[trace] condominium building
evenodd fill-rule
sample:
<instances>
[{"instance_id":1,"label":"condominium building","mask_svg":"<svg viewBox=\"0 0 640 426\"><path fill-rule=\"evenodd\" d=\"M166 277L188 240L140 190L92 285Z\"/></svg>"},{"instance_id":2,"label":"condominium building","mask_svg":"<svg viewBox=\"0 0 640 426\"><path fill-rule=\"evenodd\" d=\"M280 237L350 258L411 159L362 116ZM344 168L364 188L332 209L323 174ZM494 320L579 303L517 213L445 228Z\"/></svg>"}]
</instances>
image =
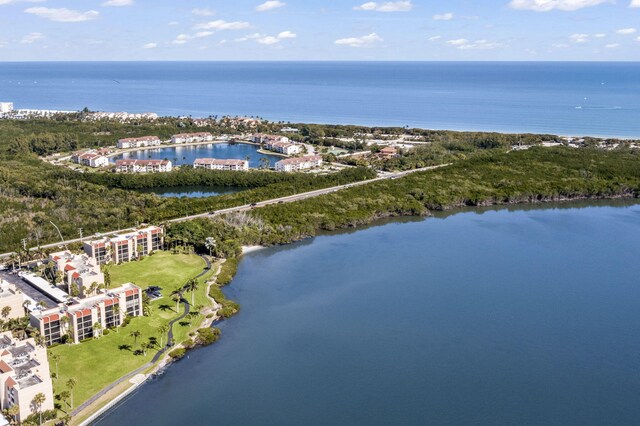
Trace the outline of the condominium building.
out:
<instances>
[{"instance_id":1,"label":"condominium building","mask_svg":"<svg viewBox=\"0 0 640 426\"><path fill-rule=\"evenodd\" d=\"M175 144L189 143L208 142L213 141L213 135L208 132L201 132L197 133L188 133L173 135L170 141Z\"/></svg>"},{"instance_id":2,"label":"condominium building","mask_svg":"<svg viewBox=\"0 0 640 426\"><path fill-rule=\"evenodd\" d=\"M25 310L23 306L25 299L24 294L13 285L1 279L0 280L0 311L2 319L5 320L14 318L20 318L24 316Z\"/></svg>"},{"instance_id":3,"label":"condominium building","mask_svg":"<svg viewBox=\"0 0 640 426\"><path fill-rule=\"evenodd\" d=\"M47 345L63 342L65 338L74 343L79 343L87 339L100 336L103 330L120 326L126 316L143 316L142 295L142 290L133 284L127 283L122 286L112 289L97 295L81 299L76 298L72 299L71 303L61 304L57 307L40 311L36 309L30 313L30 322L32 326L39 330Z\"/></svg>"},{"instance_id":4,"label":"condominium building","mask_svg":"<svg viewBox=\"0 0 640 426\"><path fill-rule=\"evenodd\" d=\"M275 164L276 171L287 172L292 172L309 169L316 167L320 167L323 161L321 156L303 156L305 157L294 158L290 158L279 161Z\"/></svg>"},{"instance_id":5,"label":"condominium building","mask_svg":"<svg viewBox=\"0 0 640 426\"><path fill-rule=\"evenodd\" d=\"M164 232L162 227L151 226L127 233L108 236L93 240L84 243L84 249L86 254L95 259L98 264L113 263L121 263L129 261L148 254L153 251L162 249L164 244Z\"/></svg>"},{"instance_id":6,"label":"condominium building","mask_svg":"<svg viewBox=\"0 0 640 426\"><path fill-rule=\"evenodd\" d=\"M302 151L301 145L285 142L269 142L265 144L265 148L274 152L275 152L287 155L295 155L301 153Z\"/></svg>"},{"instance_id":7,"label":"condominium building","mask_svg":"<svg viewBox=\"0 0 640 426\"><path fill-rule=\"evenodd\" d=\"M91 291L92 286L104 285L104 275L101 271L100 266L96 259L85 254L79 255L73 254L69 250L55 253L49 255L49 260L54 263L56 272L61 272L65 283L68 287L70 293L74 294L73 288L82 297L95 292L95 289Z\"/></svg>"},{"instance_id":8,"label":"condominium building","mask_svg":"<svg viewBox=\"0 0 640 426\"><path fill-rule=\"evenodd\" d=\"M11 113L14 109L14 104L10 102L0 102L0 114L9 113Z\"/></svg>"},{"instance_id":9,"label":"condominium building","mask_svg":"<svg viewBox=\"0 0 640 426\"><path fill-rule=\"evenodd\" d=\"M228 159L201 158L195 160L193 164L194 168L202 168L210 170L220 170L241 171L245 171L249 170L249 162L246 160Z\"/></svg>"},{"instance_id":10,"label":"condominium building","mask_svg":"<svg viewBox=\"0 0 640 426\"><path fill-rule=\"evenodd\" d=\"M257 133L251 136L250 140L255 143L265 144L281 142L287 143L290 141L288 137L276 135L272 135L260 133Z\"/></svg>"},{"instance_id":11,"label":"condominium building","mask_svg":"<svg viewBox=\"0 0 640 426\"><path fill-rule=\"evenodd\" d=\"M134 148L138 148L152 146L158 146L161 144L161 140L156 136L143 136L145 137L131 138L126 138L118 140L117 147L123 149Z\"/></svg>"},{"instance_id":12,"label":"condominium building","mask_svg":"<svg viewBox=\"0 0 640 426\"><path fill-rule=\"evenodd\" d=\"M159 173L172 171L172 163L168 160L144 160L129 159L125 160L117 160L116 162L115 171L122 173Z\"/></svg>"},{"instance_id":13,"label":"condominium building","mask_svg":"<svg viewBox=\"0 0 640 426\"><path fill-rule=\"evenodd\" d=\"M90 167L96 168L101 167L105 167L109 165L109 161L107 157L100 153L95 150L88 150L86 151L81 151L73 154L72 158L71 158L73 162Z\"/></svg>"},{"instance_id":14,"label":"condominium building","mask_svg":"<svg viewBox=\"0 0 640 426\"><path fill-rule=\"evenodd\" d=\"M41 393L45 396L44 402L37 408L42 411L54 409L54 401L53 390L46 348L36 345L34 339L18 340L12 337L12 333L8 331L0 334L0 408L4 410L14 406L18 406L17 422L24 422L31 414L37 414L33 402L35 396Z\"/></svg>"}]
</instances>

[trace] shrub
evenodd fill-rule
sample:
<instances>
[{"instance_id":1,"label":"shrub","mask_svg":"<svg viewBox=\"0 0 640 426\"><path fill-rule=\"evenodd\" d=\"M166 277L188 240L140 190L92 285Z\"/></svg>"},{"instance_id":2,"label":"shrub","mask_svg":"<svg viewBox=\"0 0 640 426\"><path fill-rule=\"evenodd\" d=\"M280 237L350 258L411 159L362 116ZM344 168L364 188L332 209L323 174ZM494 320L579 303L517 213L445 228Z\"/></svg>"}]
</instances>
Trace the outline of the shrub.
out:
<instances>
[{"instance_id":1,"label":"shrub","mask_svg":"<svg viewBox=\"0 0 640 426\"><path fill-rule=\"evenodd\" d=\"M184 348L177 348L171 351L170 351L168 355L173 359L176 360L178 360L184 357L186 353L186 349Z\"/></svg>"},{"instance_id":2,"label":"shrub","mask_svg":"<svg viewBox=\"0 0 640 426\"><path fill-rule=\"evenodd\" d=\"M219 337L221 333L218 328L202 328L197 330L198 336L198 342L205 346L209 345L215 342Z\"/></svg>"},{"instance_id":3,"label":"shrub","mask_svg":"<svg viewBox=\"0 0 640 426\"><path fill-rule=\"evenodd\" d=\"M110 330L108 329L106 329L102 331L103 336L105 336L109 334L110 334Z\"/></svg>"},{"instance_id":4,"label":"shrub","mask_svg":"<svg viewBox=\"0 0 640 426\"><path fill-rule=\"evenodd\" d=\"M182 344L184 347L189 349L194 347L195 345L195 343L193 339L189 338L182 342Z\"/></svg>"}]
</instances>

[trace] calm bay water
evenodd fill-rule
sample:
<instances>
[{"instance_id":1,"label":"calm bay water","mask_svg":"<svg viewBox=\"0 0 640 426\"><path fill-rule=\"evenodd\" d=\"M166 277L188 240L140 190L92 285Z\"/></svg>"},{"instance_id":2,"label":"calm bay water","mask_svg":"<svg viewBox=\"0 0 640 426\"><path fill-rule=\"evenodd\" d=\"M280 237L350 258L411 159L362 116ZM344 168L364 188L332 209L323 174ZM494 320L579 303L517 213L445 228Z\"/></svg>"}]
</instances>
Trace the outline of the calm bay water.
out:
<instances>
[{"instance_id":1,"label":"calm bay water","mask_svg":"<svg viewBox=\"0 0 640 426\"><path fill-rule=\"evenodd\" d=\"M199 198L215 196L238 192L243 189L234 187L225 187L194 185L192 186L183 186L173 187L144 189L138 191L145 193L153 193L162 197L173 198L185 197L192 198Z\"/></svg>"},{"instance_id":2,"label":"calm bay water","mask_svg":"<svg viewBox=\"0 0 640 426\"><path fill-rule=\"evenodd\" d=\"M443 129L527 132L601 136L640 137L640 63L521 63L373 62L118 62L110 63L0 63L0 100L14 102L21 108L80 109L86 106L94 110L142 112L150 111L165 115L255 115L277 121L406 126Z\"/></svg>"},{"instance_id":3,"label":"calm bay water","mask_svg":"<svg viewBox=\"0 0 640 426\"><path fill-rule=\"evenodd\" d=\"M283 158L274 155L262 154L258 152L259 147L255 145L239 143L230 144L228 143L217 143L212 144L189 146L165 147L127 152L111 158L112 163L120 159L167 159L171 161L176 165L192 165L195 159L200 158L235 159L248 159L250 167L257 168L260 166L260 159L265 158L269 160L270 167L275 165L273 164Z\"/></svg>"},{"instance_id":4,"label":"calm bay water","mask_svg":"<svg viewBox=\"0 0 640 426\"><path fill-rule=\"evenodd\" d=\"M169 368L161 378L148 384L98 423L102 426L128 424L374 425L473 424L636 424L640 414L640 317L637 310L640 297L640 205L532 210L469 212L442 218L391 222L355 232L323 236L288 246L263 250L246 256L226 293L242 305L241 314L222 324L223 337L216 345L191 352L188 358Z\"/></svg>"}]
</instances>

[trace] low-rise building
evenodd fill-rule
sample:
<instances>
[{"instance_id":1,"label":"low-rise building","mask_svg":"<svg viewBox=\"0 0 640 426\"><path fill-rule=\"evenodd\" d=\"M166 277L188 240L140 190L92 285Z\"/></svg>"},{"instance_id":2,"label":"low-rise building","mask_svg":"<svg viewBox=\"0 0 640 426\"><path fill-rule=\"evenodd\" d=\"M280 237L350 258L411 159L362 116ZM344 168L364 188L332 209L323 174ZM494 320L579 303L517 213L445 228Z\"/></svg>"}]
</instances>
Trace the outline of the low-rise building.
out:
<instances>
[{"instance_id":1,"label":"low-rise building","mask_svg":"<svg viewBox=\"0 0 640 426\"><path fill-rule=\"evenodd\" d=\"M47 345L68 341L79 343L87 339L101 336L102 330L119 327L127 316L143 316L142 295L142 290L133 284L128 283L119 287L107 290L97 295L81 299L75 298L66 304L61 304L57 307L40 311L36 309L30 313L30 322L43 336Z\"/></svg>"},{"instance_id":2,"label":"low-rise building","mask_svg":"<svg viewBox=\"0 0 640 426\"><path fill-rule=\"evenodd\" d=\"M49 261L53 262L55 266L55 271L62 273L64 281L72 295L76 293L82 297L96 292L98 286L105 285L104 276L96 259L85 254L80 255L74 254L67 250L60 252L49 254Z\"/></svg>"},{"instance_id":3,"label":"low-rise building","mask_svg":"<svg viewBox=\"0 0 640 426\"><path fill-rule=\"evenodd\" d=\"M250 140L255 143L266 144L281 142L286 143L290 142L289 138L284 136L277 135L273 135L261 133L258 133L251 135Z\"/></svg>"},{"instance_id":4,"label":"low-rise building","mask_svg":"<svg viewBox=\"0 0 640 426\"><path fill-rule=\"evenodd\" d=\"M14 110L14 104L11 102L0 102L0 112L1 114L10 113Z\"/></svg>"},{"instance_id":5,"label":"low-rise building","mask_svg":"<svg viewBox=\"0 0 640 426\"><path fill-rule=\"evenodd\" d=\"M18 290L15 286L1 279L0 280L0 317L4 320L24 317L25 310L23 306L25 299L24 294Z\"/></svg>"},{"instance_id":6,"label":"low-rise building","mask_svg":"<svg viewBox=\"0 0 640 426\"><path fill-rule=\"evenodd\" d=\"M168 160L147 160L127 159L122 160L116 160L115 171L121 173L153 173L172 172L172 163Z\"/></svg>"},{"instance_id":7,"label":"low-rise building","mask_svg":"<svg viewBox=\"0 0 640 426\"><path fill-rule=\"evenodd\" d=\"M188 133L173 135L170 141L175 144L192 143L205 142L209 142L213 141L213 135L208 132L201 132L197 133Z\"/></svg>"},{"instance_id":8,"label":"low-rise building","mask_svg":"<svg viewBox=\"0 0 640 426\"><path fill-rule=\"evenodd\" d=\"M287 142L274 142L272 143L270 142L265 144L265 148L274 152L280 153L286 155L296 155L302 152L301 145L299 145Z\"/></svg>"},{"instance_id":9,"label":"low-rise building","mask_svg":"<svg viewBox=\"0 0 640 426\"><path fill-rule=\"evenodd\" d=\"M143 136L145 137L131 138L126 138L118 140L117 147L123 149L134 148L138 148L152 146L158 146L161 144L161 140L156 136Z\"/></svg>"},{"instance_id":10,"label":"low-rise building","mask_svg":"<svg viewBox=\"0 0 640 426\"><path fill-rule=\"evenodd\" d=\"M389 146L381 149L379 153L379 156L386 159L396 157L398 154L398 149L395 147Z\"/></svg>"},{"instance_id":11,"label":"low-rise building","mask_svg":"<svg viewBox=\"0 0 640 426\"><path fill-rule=\"evenodd\" d=\"M279 161L275 165L276 171L287 172L292 172L309 169L321 166L323 161L321 156L303 156L305 157L293 158L289 158Z\"/></svg>"},{"instance_id":12,"label":"low-rise building","mask_svg":"<svg viewBox=\"0 0 640 426\"><path fill-rule=\"evenodd\" d=\"M245 171L249 170L249 163L247 160L231 159L200 158L195 160L193 164L194 168L202 168L210 170L220 170L241 171Z\"/></svg>"},{"instance_id":13,"label":"low-rise building","mask_svg":"<svg viewBox=\"0 0 640 426\"><path fill-rule=\"evenodd\" d=\"M81 151L73 154L72 158L71 158L73 162L90 167L96 168L101 167L105 167L109 165L109 161L107 157L96 150L89 150L85 151Z\"/></svg>"},{"instance_id":14,"label":"low-rise building","mask_svg":"<svg viewBox=\"0 0 640 426\"><path fill-rule=\"evenodd\" d=\"M162 250L164 243L164 232L162 227L151 226L131 232L123 234L118 234L84 242L84 250L87 255L94 258L98 264L115 263L123 263L146 255L156 250Z\"/></svg>"},{"instance_id":15,"label":"low-rise building","mask_svg":"<svg viewBox=\"0 0 640 426\"><path fill-rule=\"evenodd\" d=\"M36 345L34 339L18 340L12 337L12 333L8 331L0 334L0 395L1 409L5 410L13 406L18 406L17 421L24 422L30 415L38 413L33 403L35 396L41 393L45 396L44 401L37 409L43 411L54 409L54 400L52 383L47 355L46 347Z\"/></svg>"}]
</instances>

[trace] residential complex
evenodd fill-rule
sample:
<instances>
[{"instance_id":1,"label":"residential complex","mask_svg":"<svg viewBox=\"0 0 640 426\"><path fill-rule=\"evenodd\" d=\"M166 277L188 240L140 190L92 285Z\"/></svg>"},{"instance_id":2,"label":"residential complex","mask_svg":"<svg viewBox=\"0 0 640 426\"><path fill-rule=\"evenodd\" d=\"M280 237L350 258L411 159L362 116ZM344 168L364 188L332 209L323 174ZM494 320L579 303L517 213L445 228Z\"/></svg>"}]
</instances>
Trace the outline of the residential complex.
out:
<instances>
[{"instance_id":1,"label":"residential complex","mask_svg":"<svg viewBox=\"0 0 640 426\"><path fill-rule=\"evenodd\" d=\"M71 160L76 163L90 167L96 168L101 167L105 167L109 165L109 161L107 157L103 154L106 151L102 150L85 150L87 151L82 151L72 154Z\"/></svg>"},{"instance_id":2,"label":"residential complex","mask_svg":"<svg viewBox=\"0 0 640 426\"><path fill-rule=\"evenodd\" d=\"M41 311L36 309L30 313L30 322L32 326L39 330L47 345L64 342L66 338L75 344L87 339L100 336L103 329L119 327L127 316L139 316L143 315L142 298L142 290L133 284L129 283L114 289L109 289L104 293L81 299L75 298L65 304L61 304L57 307Z\"/></svg>"},{"instance_id":3,"label":"residential complex","mask_svg":"<svg viewBox=\"0 0 640 426\"><path fill-rule=\"evenodd\" d=\"M3 320L19 318L24 316L25 310L23 306L25 299L23 294L13 285L0 279L0 308L1 316Z\"/></svg>"},{"instance_id":4,"label":"residential complex","mask_svg":"<svg viewBox=\"0 0 640 426\"><path fill-rule=\"evenodd\" d=\"M117 147L122 149L133 148L138 148L152 146L158 146L161 144L161 140L156 136L144 136L144 137L120 139L117 144Z\"/></svg>"},{"instance_id":5,"label":"residential complex","mask_svg":"<svg viewBox=\"0 0 640 426\"><path fill-rule=\"evenodd\" d=\"M11 102L0 102L0 114L8 113L12 112L14 108L14 104Z\"/></svg>"},{"instance_id":6,"label":"residential complex","mask_svg":"<svg viewBox=\"0 0 640 426\"><path fill-rule=\"evenodd\" d=\"M387 146L387 147L382 148L379 153L379 156L386 159L395 157L397 156L399 151L396 147L391 146Z\"/></svg>"},{"instance_id":7,"label":"residential complex","mask_svg":"<svg viewBox=\"0 0 640 426\"><path fill-rule=\"evenodd\" d=\"M193 164L194 168L202 168L210 170L222 170L241 171L245 171L249 170L249 163L247 160L229 159L201 158L195 160Z\"/></svg>"},{"instance_id":8,"label":"residential complex","mask_svg":"<svg viewBox=\"0 0 640 426\"><path fill-rule=\"evenodd\" d=\"M281 142L285 142L285 143L289 142L289 138L284 136L264 134L262 133L256 133L251 136L250 140L255 143L265 144Z\"/></svg>"},{"instance_id":9,"label":"residential complex","mask_svg":"<svg viewBox=\"0 0 640 426\"><path fill-rule=\"evenodd\" d=\"M172 171L172 163L168 160L145 160L127 159L125 160L117 160L116 162L115 171L121 173L155 173L168 172Z\"/></svg>"},{"instance_id":10,"label":"residential complex","mask_svg":"<svg viewBox=\"0 0 640 426\"><path fill-rule=\"evenodd\" d=\"M49 260L55 264L55 271L62 274L64 282L68 287L70 294L76 293L81 296L95 293L97 286L104 286L104 276L96 259L85 254L79 255L73 254L69 251L64 251L55 253L49 255Z\"/></svg>"},{"instance_id":11,"label":"residential complex","mask_svg":"<svg viewBox=\"0 0 640 426\"><path fill-rule=\"evenodd\" d=\"M285 142L274 142L272 143L270 142L265 144L265 148L271 151L279 153L286 155L296 155L302 152L301 145Z\"/></svg>"},{"instance_id":12,"label":"residential complex","mask_svg":"<svg viewBox=\"0 0 640 426\"><path fill-rule=\"evenodd\" d=\"M189 133L173 135L170 141L175 144L190 143L205 142L209 142L213 141L213 134L206 132L202 132L198 133Z\"/></svg>"},{"instance_id":13,"label":"residential complex","mask_svg":"<svg viewBox=\"0 0 640 426\"><path fill-rule=\"evenodd\" d=\"M164 242L164 230L160 227L152 226L127 233L103 237L98 239L85 242L84 247L85 253L89 256L94 258L98 264L126 262L148 254L153 251L162 249Z\"/></svg>"},{"instance_id":14,"label":"residential complex","mask_svg":"<svg viewBox=\"0 0 640 426\"><path fill-rule=\"evenodd\" d=\"M8 331L0 334L0 408L4 410L14 406L19 406L17 422L23 422L31 415L37 413L32 402L37 394L42 393L45 397L44 401L38 409L42 411L54 409L54 401L53 390L46 348L36 344L33 338L18 340L12 337L12 333Z\"/></svg>"},{"instance_id":15,"label":"residential complex","mask_svg":"<svg viewBox=\"0 0 640 426\"><path fill-rule=\"evenodd\" d=\"M323 161L321 156L303 156L305 157L293 158L289 158L279 161L275 165L276 171L287 172L292 172L304 170L313 168L321 166Z\"/></svg>"}]
</instances>

